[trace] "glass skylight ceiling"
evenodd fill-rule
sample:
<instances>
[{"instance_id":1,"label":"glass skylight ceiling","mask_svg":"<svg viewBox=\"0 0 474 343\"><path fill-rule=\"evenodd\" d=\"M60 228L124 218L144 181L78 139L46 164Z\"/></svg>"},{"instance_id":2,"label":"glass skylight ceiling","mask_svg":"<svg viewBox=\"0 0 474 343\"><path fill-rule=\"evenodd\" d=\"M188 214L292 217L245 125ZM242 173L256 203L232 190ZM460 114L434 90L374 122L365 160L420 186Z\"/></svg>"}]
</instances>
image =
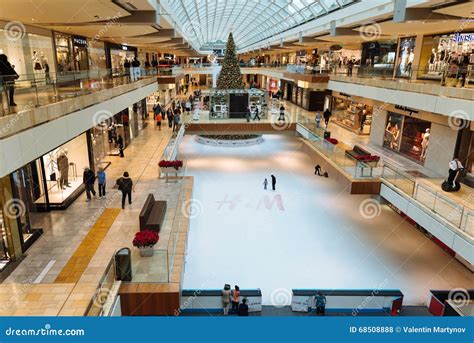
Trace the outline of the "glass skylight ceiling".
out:
<instances>
[{"instance_id":1,"label":"glass skylight ceiling","mask_svg":"<svg viewBox=\"0 0 474 343\"><path fill-rule=\"evenodd\" d=\"M248 46L265 40L275 35L305 23L354 2L354 0L162 0L170 10L171 18L181 30L185 39L198 49L210 42L221 40L226 41L228 35L232 30L238 50L244 49Z\"/></svg>"}]
</instances>

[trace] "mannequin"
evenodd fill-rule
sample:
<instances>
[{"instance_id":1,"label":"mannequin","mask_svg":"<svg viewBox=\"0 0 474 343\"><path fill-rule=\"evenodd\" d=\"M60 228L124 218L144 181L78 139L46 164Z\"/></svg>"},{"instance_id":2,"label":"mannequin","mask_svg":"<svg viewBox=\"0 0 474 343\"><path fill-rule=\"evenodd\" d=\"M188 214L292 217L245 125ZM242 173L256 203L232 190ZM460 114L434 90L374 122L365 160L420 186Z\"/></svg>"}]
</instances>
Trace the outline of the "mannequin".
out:
<instances>
[{"instance_id":1,"label":"mannequin","mask_svg":"<svg viewBox=\"0 0 474 343\"><path fill-rule=\"evenodd\" d=\"M435 65L437 61L438 57L436 56L438 56L436 51L434 47L431 52L431 57L430 55L428 71L430 73L435 71Z\"/></svg>"},{"instance_id":2,"label":"mannequin","mask_svg":"<svg viewBox=\"0 0 474 343\"><path fill-rule=\"evenodd\" d=\"M42 69L43 69L45 73L45 77L46 83L50 83L50 81L51 81L49 72L50 70L47 58L44 56L44 52L41 52L41 61Z\"/></svg>"},{"instance_id":3,"label":"mannequin","mask_svg":"<svg viewBox=\"0 0 474 343\"><path fill-rule=\"evenodd\" d=\"M31 59L32 61L33 68L36 81L37 82L42 79L43 75L42 76L43 69L41 63L40 58L37 52L38 51L33 51L33 55Z\"/></svg>"},{"instance_id":4,"label":"mannequin","mask_svg":"<svg viewBox=\"0 0 474 343\"><path fill-rule=\"evenodd\" d=\"M422 149L420 157L421 162L422 161L424 161L426 157L426 154L427 148L429 144L430 133L430 129L428 128L427 128L422 136L422 140L421 145Z\"/></svg>"},{"instance_id":5,"label":"mannequin","mask_svg":"<svg viewBox=\"0 0 474 343\"><path fill-rule=\"evenodd\" d=\"M66 149L62 151L61 151L58 158L57 159L57 164L60 178L59 181L60 184L60 188L64 190L67 187L71 187L71 186L68 179L69 163L68 156L67 158L68 150Z\"/></svg>"}]
</instances>

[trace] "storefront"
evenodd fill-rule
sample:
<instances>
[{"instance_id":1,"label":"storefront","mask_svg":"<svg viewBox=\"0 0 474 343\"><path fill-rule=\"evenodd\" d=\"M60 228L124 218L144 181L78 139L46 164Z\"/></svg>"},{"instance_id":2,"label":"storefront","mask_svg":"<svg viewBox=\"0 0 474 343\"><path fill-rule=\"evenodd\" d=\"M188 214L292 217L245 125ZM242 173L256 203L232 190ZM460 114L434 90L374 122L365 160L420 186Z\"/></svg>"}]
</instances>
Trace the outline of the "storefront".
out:
<instances>
[{"instance_id":1,"label":"storefront","mask_svg":"<svg viewBox=\"0 0 474 343\"><path fill-rule=\"evenodd\" d=\"M74 69L77 71L82 71L89 70L89 66L88 49L87 40L85 37L77 36L73 36L74 61Z\"/></svg>"},{"instance_id":2,"label":"storefront","mask_svg":"<svg viewBox=\"0 0 474 343\"><path fill-rule=\"evenodd\" d=\"M396 74L397 77L405 77L410 78L412 71L412 67L415 60L415 45L416 37L409 37L405 38L401 38L399 44L398 57L397 61Z\"/></svg>"},{"instance_id":3,"label":"storefront","mask_svg":"<svg viewBox=\"0 0 474 343\"><path fill-rule=\"evenodd\" d=\"M368 72L374 75L392 75L395 64L398 44L397 40L388 40L390 41L370 42L362 43L361 62L361 67L358 71L364 73Z\"/></svg>"},{"instance_id":4,"label":"storefront","mask_svg":"<svg viewBox=\"0 0 474 343\"><path fill-rule=\"evenodd\" d=\"M59 73L74 71L76 65L73 51L73 37L67 34L56 32L54 32L55 52L57 68Z\"/></svg>"},{"instance_id":5,"label":"storefront","mask_svg":"<svg viewBox=\"0 0 474 343\"><path fill-rule=\"evenodd\" d=\"M423 39L423 45L421 50L420 63L418 78L423 79L441 79L444 74L450 86L462 86L474 83L474 75L473 71L474 61L474 33L454 33L434 36L425 36Z\"/></svg>"},{"instance_id":6,"label":"storefront","mask_svg":"<svg viewBox=\"0 0 474 343\"><path fill-rule=\"evenodd\" d=\"M31 75L35 75L36 80L45 80L49 81L54 74L55 70L53 42L52 37L52 32L48 30L26 26L27 31L22 37L15 40L8 40L9 34L4 31L0 23L0 54L5 54L17 73L20 77L16 83L16 87L29 86L27 79L31 80Z\"/></svg>"},{"instance_id":7,"label":"storefront","mask_svg":"<svg viewBox=\"0 0 474 343\"><path fill-rule=\"evenodd\" d=\"M431 128L432 123L418 118L403 115L393 112L388 112L387 124L385 130L383 147L396 151L417 162L423 164L426 158L426 153L430 142Z\"/></svg>"},{"instance_id":8,"label":"storefront","mask_svg":"<svg viewBox=\"0 0 474 343\"><path fill-rule=\"evenodd\" d=\"M120 74L124 72L124 64L127 59L130 63L137 55L137 48L132 47L125 45L121 45L117 44L107 43L106 48L107 64L110 69L111 67L113 74Z\"/></svg>"},{"instance_id":9,"label":"storefront","mask_svg":"<svg viewBox=\"0 0 474 343\"><path fill-rule=\"evenodd\" d=\"M103 70L107 69L106 55L105 50L105 46L104 42L88 39L87 42L88 49L89 67L90 70Z\"/></svg>"},{"instance_id":10,"label":"storefront","mask_svg":"<svg viewBox=\"0 0 474 343\"><path fill-rule=\"evenodd\" d=\"M340 92L338 96L333 97L332 112L332 118L335 123L360 135L366 135L370 134L372 121L373 107L350 99L350 95L346 95Z\"/></svg>"}]
</instances>

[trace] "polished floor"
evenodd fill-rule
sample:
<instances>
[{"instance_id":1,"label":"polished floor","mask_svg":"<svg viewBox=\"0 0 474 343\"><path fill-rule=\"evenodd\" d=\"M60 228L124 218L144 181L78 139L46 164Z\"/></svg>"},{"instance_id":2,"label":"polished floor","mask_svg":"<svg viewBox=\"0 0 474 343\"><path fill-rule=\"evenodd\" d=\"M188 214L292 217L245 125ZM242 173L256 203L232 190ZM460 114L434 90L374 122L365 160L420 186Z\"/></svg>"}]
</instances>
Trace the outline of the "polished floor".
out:
<instances>
[{"instance_id":1,"label":"polished floor","mask_svg":"<svg viewBox=\"0 0 474 343\"><path fill-rule=\"evenodd\" d=\"M388 207L367 196L350 196L333 180L313 175L314 164L308 156L301 151L299 140L292 138L268 135L263 144L241 148L227 148L202 145L191 136L186 136L180 148L180 156L187 161L187 174L195 176L194 197L196 211L191 220L183 288L220 289L225 283L236 284L243 288L261 288L263 295L263 304L271 305L283 298L290 299L290 290L294 288L351 289L400 289L405 295L405 305L423 305L430 289L470 288L474 280L470 272ZM270 173L277 177L277 191L263 190L263 178L270 180Z\"/></svg>"}]
</instances>

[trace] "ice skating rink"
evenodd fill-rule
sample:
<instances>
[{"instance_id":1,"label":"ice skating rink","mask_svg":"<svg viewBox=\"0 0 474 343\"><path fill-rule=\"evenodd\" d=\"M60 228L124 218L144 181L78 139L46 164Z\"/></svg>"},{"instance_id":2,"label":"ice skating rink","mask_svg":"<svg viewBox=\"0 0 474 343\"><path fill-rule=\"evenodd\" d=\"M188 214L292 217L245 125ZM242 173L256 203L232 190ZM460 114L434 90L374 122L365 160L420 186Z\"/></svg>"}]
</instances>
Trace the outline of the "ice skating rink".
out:
<instances>
[{"instance_id":1,"label":"ice skating rink","mask_svg":"<svg viewBox=\"0 0 474 343\"><path fill-rule=\"evenodd\" d=\"M187 175L194 176L193 206L187 252L183 289L220 289L226 283L246 289L261 288L263 295L263 304L289 304L291 288L350 289L399 289L405 294L404 305L424 304L430 289L472 288L474 278L471 273L389 208L370 197L349 195L335 180L314 176L314 162L300 150L300 143L296 138L266 135L263 144L242 148L206 146L196 142L194 136L185 136L180 148L180 158L187 160ZM277 176L277 191L263 190L263 180L267 177L270 184L270 174Z\"/></svg>"}]
</instances>

